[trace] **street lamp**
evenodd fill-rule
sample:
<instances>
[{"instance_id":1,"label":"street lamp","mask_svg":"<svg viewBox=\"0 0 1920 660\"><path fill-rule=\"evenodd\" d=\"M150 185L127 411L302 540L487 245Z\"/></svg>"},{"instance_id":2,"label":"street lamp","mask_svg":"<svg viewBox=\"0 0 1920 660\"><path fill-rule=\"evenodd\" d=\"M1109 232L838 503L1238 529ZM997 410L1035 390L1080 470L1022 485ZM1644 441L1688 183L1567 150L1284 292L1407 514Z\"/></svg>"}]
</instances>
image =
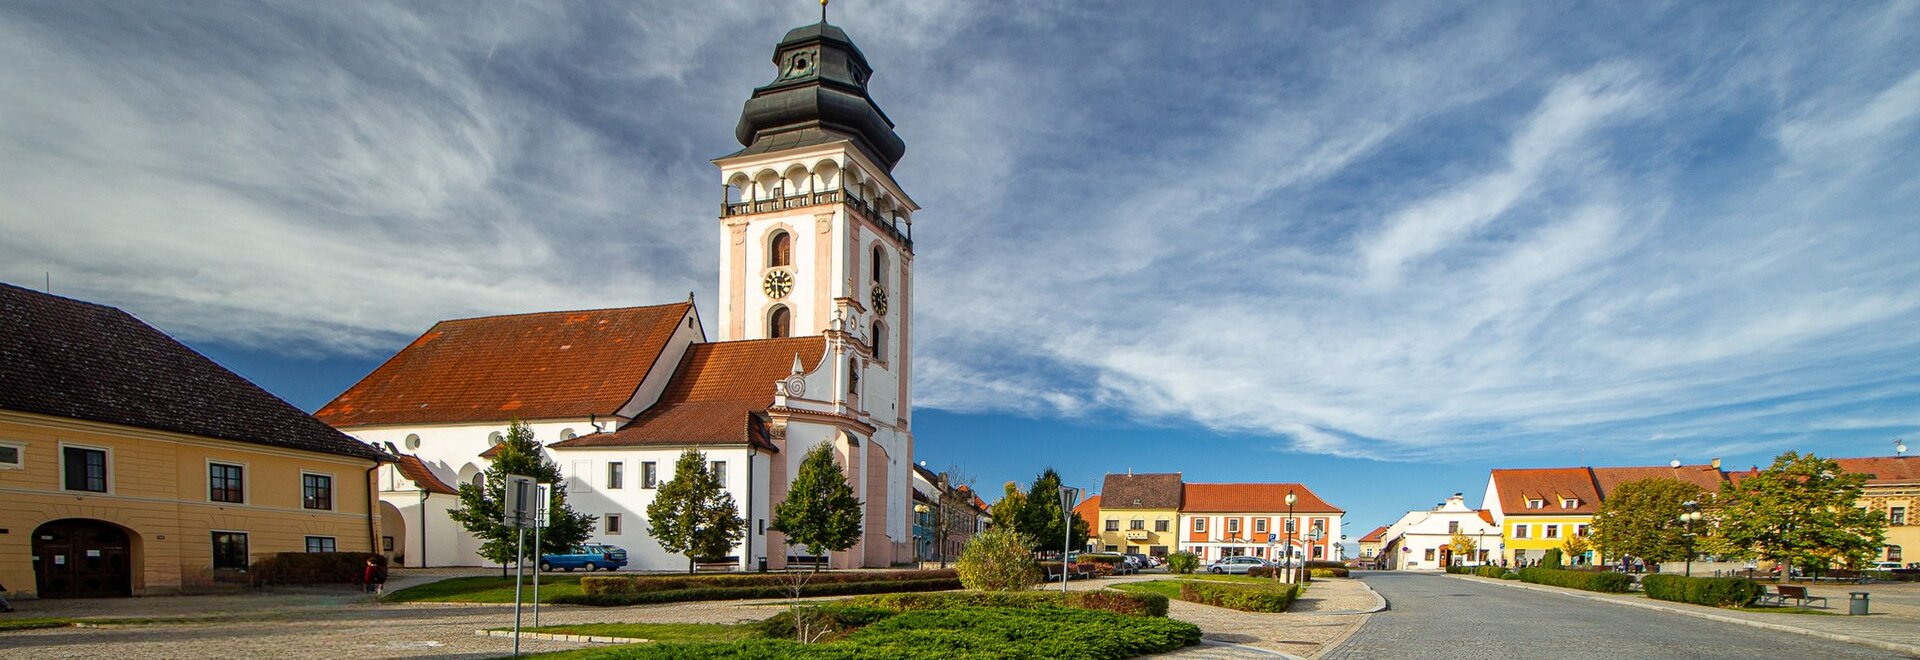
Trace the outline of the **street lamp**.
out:
<instances>
[{"instance_id":1,"label":"street lamp","mask_svg":"<svg viewBox=\"0 0 1920 660\"><path fill-rule=\"evenodd\" d=\"M1069 591L1067 586L1069 571L1067 562L1071 544L1071 533L1073 513L1072 509L1077 499L1077 490L1062 485L1057 489L1062 508L1064 528L1063 537L1063 551L1061 556L1062 588L1063 595Z\"/></svg>"},{"instance_id":2,"label":"street lamp","mask_svg":"<svg viewBox=\"0 0 1920 660\"><path fill-rule=\"evenodd\" d=\"M930 507L924 503L915 503L913 509L916 513L924 516L930 512ZM929 549L937 545L937 531L928 528L927 533L929 536ZM923 553L918 559L923 562L926 558Z\"/></svg>"},{"instance_id":3,"label":"street lamp","mask_svg":"<svg viewBox=\"0 0 1920 660\"><path fill-rule=\"evenodd\" d=\"M1292 556L1294 551L1294 537L1297 524L1293 516L1294 506L1297 500L1295 492L1289 491L1284 498L1287 508L1287 532L1288 538L1283 566L1288 570L1289 582L1298 583L1298 578L1291 565Z\"/></svg>"},{"instance_id":4,"label":"street lamp","mask_svg":"<svg viewBox=\"0 0 1920 660\"><path fill-rule=\"evenodd\" d=\"M1695 540L1694 529L1694 524L1703 518L1703 513L1698 510L1699 504L1695 501L1689 500L1681 505L1686 509L1679 517L1679 521L1686 524L1687 551L1685 575L1691 577L1691 563L1694 557L1694 544Z\"/></svg>"}]
</instances>

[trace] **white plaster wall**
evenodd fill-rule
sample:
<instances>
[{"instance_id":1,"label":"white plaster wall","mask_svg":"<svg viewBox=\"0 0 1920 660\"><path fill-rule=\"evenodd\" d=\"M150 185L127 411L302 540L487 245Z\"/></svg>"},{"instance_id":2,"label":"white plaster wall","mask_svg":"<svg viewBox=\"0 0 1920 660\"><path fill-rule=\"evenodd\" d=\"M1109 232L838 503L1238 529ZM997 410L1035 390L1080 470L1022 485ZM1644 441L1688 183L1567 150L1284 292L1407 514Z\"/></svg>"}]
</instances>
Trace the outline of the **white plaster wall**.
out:
<instances>
[{"instance_id":1,"label":"white plaster wall","mask_svg":"<svg viewBox=\"0 0 1920 660\"><path fill-rule=\"evenodd\" d=\"M657 485L673 479L673 467L685 447L642 448L626 447L551 450L550 455L560 465L569 485L569 505L576 511L597 517L589 542L617 545L628 552L629 568L637 570L686 570L685 555L670 554L649 536L646 510L658 492ZM745 518L746 452L745 447L700 447L708 461L723 461L727 463L726 487ZM607 488L608 463L624 462L623 488ZM656 488L642 488L644 462L654 462L657 467ZM605 516L609 514L622 515L622 528L619 534L606 534ZM730 553L738 556L747 551L745 539ZM763 490L762 484L755 484L756 490ZM764 481L764 471L756 474Z\"/></svg>"},{"instance_id":2,"label":"white plaster wall","mask_svg":"<svg viewBox=\"0 0 1920 660\"><path fill-rule=\"evenodd\" d=\"M697 320L697 312L690 306L677 327L628 402L616 413L622 417L633 417L654 404L669 384L680 362L691 345L705 341L704 329ZM575 431L581 435L585 435L589 432ZM611 430L611 425L602 424Z\"/></svg>"}]
</instances>

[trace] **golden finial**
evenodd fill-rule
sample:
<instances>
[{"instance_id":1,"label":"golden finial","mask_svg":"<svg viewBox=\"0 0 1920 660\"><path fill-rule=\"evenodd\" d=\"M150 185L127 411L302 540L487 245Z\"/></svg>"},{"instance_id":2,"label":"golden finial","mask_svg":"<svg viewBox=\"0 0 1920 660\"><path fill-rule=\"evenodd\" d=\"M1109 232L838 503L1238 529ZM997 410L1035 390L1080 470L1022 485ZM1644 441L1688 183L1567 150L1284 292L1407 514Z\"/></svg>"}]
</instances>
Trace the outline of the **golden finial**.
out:
<instances>
[{"instance_id":1,"label":"golden finial","mask_svg":"<svg viewBox=\"0 0 1920 660\"><path fill-rule=\"evenodd\" d=\"M821 10L821 23L824 24L827 22L827 10L828 0L820 0Z\"/></svg>"}]
</instances>

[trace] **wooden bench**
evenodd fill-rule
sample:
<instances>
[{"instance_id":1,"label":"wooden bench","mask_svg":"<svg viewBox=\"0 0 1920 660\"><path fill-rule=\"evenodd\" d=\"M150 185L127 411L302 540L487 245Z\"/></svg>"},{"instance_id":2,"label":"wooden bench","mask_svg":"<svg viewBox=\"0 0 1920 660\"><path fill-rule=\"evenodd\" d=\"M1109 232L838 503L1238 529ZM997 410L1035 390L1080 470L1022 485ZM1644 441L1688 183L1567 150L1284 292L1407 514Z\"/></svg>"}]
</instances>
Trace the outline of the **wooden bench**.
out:
<instances>
[{"instance_id":1,"label":"wooden bench","mask_svg":"<svg viewBox=\"0 0 1920 660\"><path fill-rule=\"evenodd\" d=\"M1811 601L1819 601L1822 608L1826 608L1827 598L1818 596L1810 596L1804 586L1782 585L1774 588L1774 590L1763 594L1760 599L1760 604L1767 604L1785 606L1788 601L1793 601L1798 605L1803 607L1810 606Z\"/></svg>"}]
</instances>

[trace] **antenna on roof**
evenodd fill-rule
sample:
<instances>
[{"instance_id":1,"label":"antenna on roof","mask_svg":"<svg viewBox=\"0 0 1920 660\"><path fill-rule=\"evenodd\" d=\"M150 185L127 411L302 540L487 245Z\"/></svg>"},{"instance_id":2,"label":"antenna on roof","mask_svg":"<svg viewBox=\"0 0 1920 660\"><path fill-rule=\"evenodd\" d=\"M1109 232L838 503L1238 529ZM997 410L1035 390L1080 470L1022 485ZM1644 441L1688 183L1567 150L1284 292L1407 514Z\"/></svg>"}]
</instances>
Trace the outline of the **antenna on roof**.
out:
<instances>
[{"instance_id":1,"label":"antenna on roof","mask_svg":"<svg viewBox=\"0 0 1920 660\"><path fill-rule=\"evenodd\" d=\"M43 291L44 293L51 294L50 276L50 271L45 271L45 285Z\"/></svg>"}]
</instances>

